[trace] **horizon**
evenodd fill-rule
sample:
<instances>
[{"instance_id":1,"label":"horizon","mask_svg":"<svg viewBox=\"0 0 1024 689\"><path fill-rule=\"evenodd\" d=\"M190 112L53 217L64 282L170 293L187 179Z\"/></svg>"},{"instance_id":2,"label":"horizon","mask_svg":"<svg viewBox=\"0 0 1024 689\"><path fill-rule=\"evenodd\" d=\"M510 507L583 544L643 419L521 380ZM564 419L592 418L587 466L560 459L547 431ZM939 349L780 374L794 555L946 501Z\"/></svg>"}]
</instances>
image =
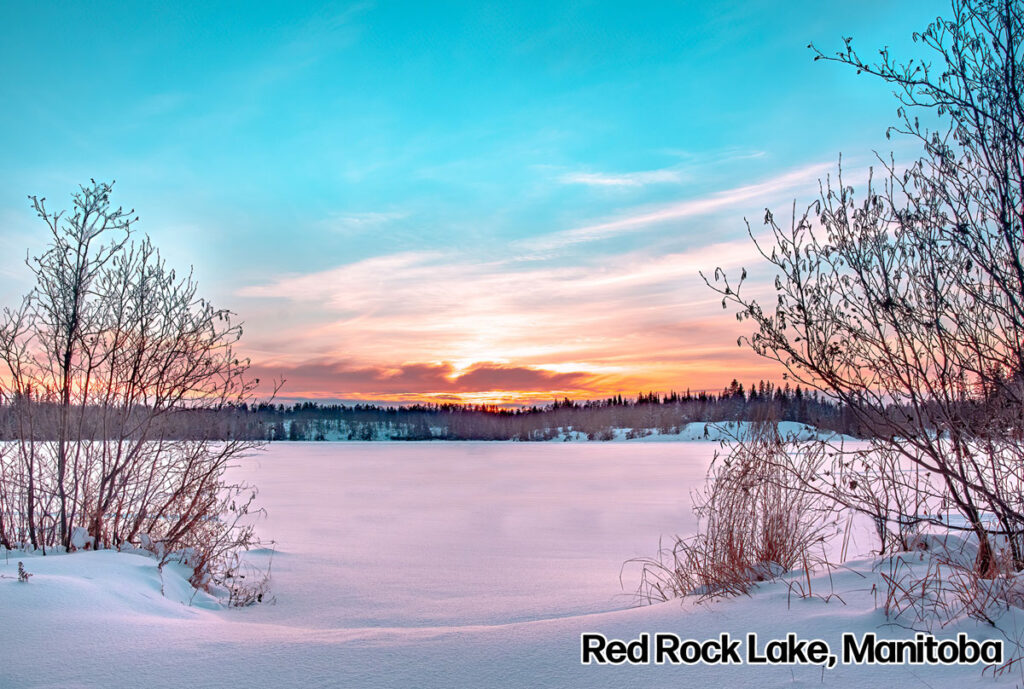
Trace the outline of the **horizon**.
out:
<instances>
[{"instance_id":1,"label":"horizon","mask_svg":"<svg viewBox=\"0 0 1024 689\"><path fill-rule=\"evenodd\" d=\"M88 6L3 8L0 140L6 150L0 170L0 305L11 305L31 286L23 258L42 249L46 230L24 198L45 195L52 209L68 207L72 191L89 179L116 180L113 201L140 214L139 232L149 234L174 268L194 267L201 295L237 314L246 327L240 348L260 380L287 379L281 399L390 404L426 402L532 406L557 399L596 400L643 391L719 390L731 381L781 380L781 368L735 344L748 331L702 282L697 271L746 266L754 289L771 285L746 234L745 216L757 234L765 206L783 212L816 199L818 180L835 173L839 154L855 186L865 178L875 152L901 154L901 142L884 138L897 104L885 88L842 67L813 62L809 41L830 53L849 34L866 57L885 44L901 59L917 55L910 37L946 4L867 2L851 7L736 2L723 7L624 7L603 3L411 7L391 3L349 3L295 8L288 3L150 8L110 4L101 15Z\"/></svg>"},{"instance_id":2,"label":"horizon","mask_svg":"<svg viewBox=\"0 0 1024 689\"><path fill-rule=\"evenodd\" d=\"M307 403L325 406L337 405L350 407L360 405L394 408L400 408L418 405L449 405L492 408L504 411L536 408L542 410L568 401L577 404L603 403L616 398L621 398L625 404L638 404L643 397L656 396L662 404L671 396L686 397L697 397L704 395L715 397L728 395L733 384L738 384L744 394L749 396L751 390L763 384L771 384L774 390L802 391L809 396L819 395L820 390L802 383L793 384L789 381L778 382L764 379L744 382L734 379L729 384L716 388L696 389L635 391L631 393L620 392L604 397L575 398L571 397L554 398L527 403L515 401L498 403L425 399L405 401L350 398L318 398L282 396L271 398L256 398L251 402L251 406L267 404L274 406L282 405L286 408Z\"/></svg>"}]
</instances>

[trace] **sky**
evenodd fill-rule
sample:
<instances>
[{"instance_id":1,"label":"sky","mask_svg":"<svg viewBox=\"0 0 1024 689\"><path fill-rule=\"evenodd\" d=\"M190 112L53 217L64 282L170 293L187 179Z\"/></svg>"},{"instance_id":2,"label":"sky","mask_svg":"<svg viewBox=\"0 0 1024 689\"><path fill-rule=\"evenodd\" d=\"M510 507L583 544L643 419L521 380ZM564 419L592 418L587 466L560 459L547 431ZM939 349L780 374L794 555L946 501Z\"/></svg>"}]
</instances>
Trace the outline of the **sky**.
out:
<instances>
[{"instance_id":1,"label":"sky","mask_svg":"<svg viewBox=\"0 0 1024 689\"><path fill-rule=\"evenodd\" d=\"M781 369L736 343L751 328L723 306L698 273L748 268L752 292L771 298L771 276L746 233L761 233L765 207L782 216L815 200L819 180L835 173L841 153L845 178L862 182L877 153L905 159L916 152L884 132L895 120L896 103L886 85L839 65L813 59L810 42L831 53L850 35L864 57L887 45L900 58L921 55L911 36L948 8L945 2L607 2L115 3L0 2L0 305L13 304L32 286L23 260L44 248L46 230L25 197L46 196L51 209L66 206L74 189L91 178L115 181L114 202L136 210L147 233L174 267L192 267L203 294L245 322L242 349L267 391L273 379L284 379L280 399L467 402L521 404L670 390L719 390L733 380L781 379Z\"/></svg>"}]
</instances>

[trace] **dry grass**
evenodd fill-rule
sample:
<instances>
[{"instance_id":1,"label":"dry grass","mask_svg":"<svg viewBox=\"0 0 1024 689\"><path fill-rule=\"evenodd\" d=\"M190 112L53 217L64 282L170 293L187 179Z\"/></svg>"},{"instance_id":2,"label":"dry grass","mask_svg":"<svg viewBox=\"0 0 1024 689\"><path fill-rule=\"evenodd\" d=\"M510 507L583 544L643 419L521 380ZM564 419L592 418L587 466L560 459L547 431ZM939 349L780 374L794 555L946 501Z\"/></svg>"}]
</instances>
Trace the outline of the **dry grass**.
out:
<instances>
[{"instance_id":1,"label":"dry grass","mask_svg":"<svg viewBox=\"0 0 1024 689\"><path fill-rule=\"evenodd\" d=\"M921 540L918 552L894 555L879 561L879 575L884 585L882 610L891 622L905 626L930 629L936 625L943 627L967 617L995 627L999 618L1012 607L1024 607L1024 588L1014 567L1012 558L1005 549L999 549L992 565L984 576L975 567L976 548L969 540L953 539Z\"/></svg>"},{"instance_id":2,"label":"dry grass","mask_svg":"<svg viewBox=\"0 0 1024 689\"><path fill-rule=\"evenodd\" d=\"M655 557L630 560L641 566L640 583L635 593L640 601L649 603L690 595L704 597L746 594L756 582L773 579L798 566L810 571L824 562L823 543L834 524L829 520L830 506L823 496L804 487L818 470L820 457L791 452L790 444L779 436L775 424L765 423L753 426L748 435L731 443L728 455L712 464L705 487L694 499L694 507L703 527L697 535L684 539L677 538L671 547L660 547Z\"/></svg>"}]
</instances>

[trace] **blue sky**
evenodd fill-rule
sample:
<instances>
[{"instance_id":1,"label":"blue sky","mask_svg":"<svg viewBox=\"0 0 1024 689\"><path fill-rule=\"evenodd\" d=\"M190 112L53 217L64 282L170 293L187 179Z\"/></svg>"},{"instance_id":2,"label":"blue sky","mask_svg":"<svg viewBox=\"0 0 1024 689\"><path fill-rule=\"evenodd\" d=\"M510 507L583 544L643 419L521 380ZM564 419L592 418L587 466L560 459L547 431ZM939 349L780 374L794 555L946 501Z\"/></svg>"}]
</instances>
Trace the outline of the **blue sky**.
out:
<instances>
[{"instance_id":1,"label":"blue sky","mask_svg":"<svg viewBox=\"0 0 1024 689\"><path fill-rule=\"evenodd\" d=\"M294 394L344 398L430 395L499 400L518 381L538 395L565 393L582 396L615 388L709 386L733 371L760 376L770 369L735 348L735 322L707 308L714 302L693 268L744 259L744 215L756 219L764 207L807 201L842 151L848 170L864 172L874 150L905 152L883 137L896 106L886 86L833 64L813 61L808 42L833 50L849 34L865 56L886 44L898 55L914 55L910 35L946 9L944 2L858 3L204 3L182 8L160 3L3 3L0 7L0 102L0 296L8 303L28 286L20 260L41 245L44 229L26 204L26 194L42 194L62 206L78 182L116 178L116 200L137 210L147 231L175 265L193 265L206 293L247 321L249 354L264 371L282 371L299 382ZM488 380L469 388L467 372Z\"/></svg>"}]
</instances>

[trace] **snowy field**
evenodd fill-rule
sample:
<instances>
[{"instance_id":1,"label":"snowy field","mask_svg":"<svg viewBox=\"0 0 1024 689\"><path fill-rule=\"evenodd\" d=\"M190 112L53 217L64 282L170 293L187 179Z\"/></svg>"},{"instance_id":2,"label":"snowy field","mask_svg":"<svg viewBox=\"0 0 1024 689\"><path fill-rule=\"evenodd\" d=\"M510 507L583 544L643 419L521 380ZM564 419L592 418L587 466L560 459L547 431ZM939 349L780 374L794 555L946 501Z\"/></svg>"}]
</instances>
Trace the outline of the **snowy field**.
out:
<instances>
[{"instance_id":1,"label":"snowy field","mask_svg":"<svg viewBox=\"0 0 1024 689\"><path fill-rule=\"evenodd\" d=\"M696 525L690 511L690 491L699 487L717 444L709 442L610 443L278 443L233 471L259 486L268 518L259 525L262 538L273 541L273 604L238 610L217 609L206 596L192 596L179 571L165 570L162 580L151 558L103 551L50 556L0 555L0 687L368 687L850 687L869 686L916 687L1021 686L1021 670L1005 673L995 681L978 666L873 667L841 665L827 671L815 666L581 666L579 635L596 631L622 640L663 631L698 639L757 632L763 640L794 632L804 638L823 638L838 649L842 632L875 632L890 638L912 638L913 632L889 626L876 606L869 560L813 580L816 593L839 592L843 601L792 598L785 583L764 584L752 597L699 604L675 601L642 608L632 607L637 569L624 570L625 592L619 585L620 566L631 557L653 555L661 538L692 532ZM978 640L1000 637L998 631L969 622L940 631L944 637L963 631ZM34 577L25 585L14 580L19 558Z\"/></svg>"}]
</instances>

